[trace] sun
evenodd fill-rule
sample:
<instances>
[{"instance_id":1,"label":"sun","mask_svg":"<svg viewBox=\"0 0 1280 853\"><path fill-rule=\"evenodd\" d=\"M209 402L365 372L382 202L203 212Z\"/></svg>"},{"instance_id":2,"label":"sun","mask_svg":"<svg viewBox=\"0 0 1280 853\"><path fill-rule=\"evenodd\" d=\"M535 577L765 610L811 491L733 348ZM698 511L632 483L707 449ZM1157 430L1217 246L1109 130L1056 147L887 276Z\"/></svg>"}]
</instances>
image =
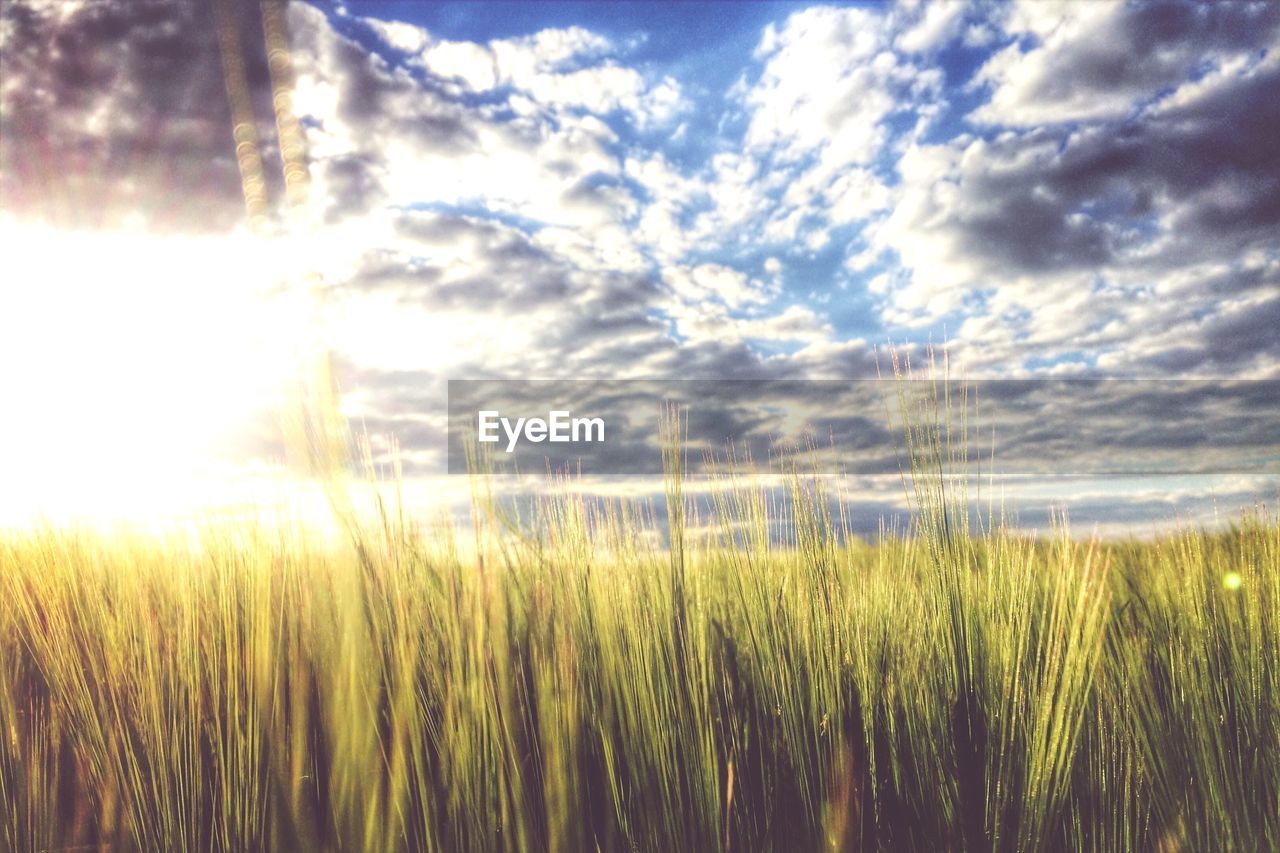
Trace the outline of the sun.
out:
<instances>
[{"instance_id":1,"label":"sun","mask_svg":"<svg viewBox=\"0 0 1280 853\"><path fill-rule=\"evenodd\" d=\"M225 478L261 457L275 415L300 373L300 361L314 344L302 298L288 289L290 255L269 239L243 234L208 236L159 235L138 231L70 231L0 220L0 244L5 246L6 282L0 289L0 476L0 522L31 514L54 518L149 517L166 508L197 508L214 493L225 497Z\"/></svg>"}]
</instances>

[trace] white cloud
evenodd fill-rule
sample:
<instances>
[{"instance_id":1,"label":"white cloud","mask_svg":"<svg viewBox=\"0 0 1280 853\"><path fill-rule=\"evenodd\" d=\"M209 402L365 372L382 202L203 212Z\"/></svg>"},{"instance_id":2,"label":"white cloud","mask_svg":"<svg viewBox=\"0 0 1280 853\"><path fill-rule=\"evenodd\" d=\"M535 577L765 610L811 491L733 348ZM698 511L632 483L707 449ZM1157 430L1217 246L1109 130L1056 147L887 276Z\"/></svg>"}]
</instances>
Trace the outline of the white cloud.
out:
<instances>
[{"instance_id":1,"label":"white cloud","mask_svg":"<svg viewBox=\"0 0 1280 853\"><path fill-rule=\"evenodd\" d=\"M618 48L607 38L578 27L562 29L547 29L525 37L492 41L485 44L466 41L434 40L422 30L416 42L403 33L396 33L397 42L421 44L414 52L416 64L436 75L461 82L469 91L487 92L506 87L528 96L535 104L554 110L581 109L600 114L623 109L641 126L667 124L688 107L676 81L668 76L651 81L638 71L618 64L612 59Z\"/></svg>"},{"instance_id":2,"label":"white cloud","mask_svg":"<svg viewBox=\"0 0 1280 853\"><path fill-rule=\"evenodd\" d=\"M487 91L496 88L504 77L493 48L472 42L445 41L437 43L421 53L420 64L441 76L460 80L472 91Z\"/></svg>"},{"instance_id":3,"label":"white cloud","mask_svg":"<svg viewBox=\"0 0 1280 853\"><path fill-rule=\"evenodd\" d=\"M416 54L421 52L431 45L433 40L426 30L418 26L399 21L385 21L378 19L365 19L366 24L376 33L384 39L389 46L409 54Z\"/></svg>"},{"instance_id":4,"label":"white cloud","mask_svg":"<svg viewBox=\"0 0 1280 853\"><path fill-rule=\"evenodd\" d=\"M765 63L759 79L746 93L745 100L752 112L745 143L756 152L774 150L780 159L794 161L806 153L830 146L851 162L864 163L872 160L882 139L879 122L894 109L895 101L891 90L898 64L890 51L884 17L870 9L817 7L793 14L782 28L768 26L755 55Z\"/></svg>"},{"instance_id":5,"label":"white cloud","mask_svg":"<svg viewBox=\"0 0 1280 853\"><path fill-rule=\"evenodd\" d=\"M765 27L754 56L760 67L757 77L743 77L729 95L741 104L746 125L741 142L713 158L708 186L713 206L696 221L700 234L757 236L769 243L797 243L816 253L831 243L833 229L869 220L883 212L890 199L883 167L905 134L891 125L891 120L908 117L907 138L923 133L933 119L943 79L938 70L919 66L894 47L905 27L926 26L914 39L925 50L924 33L943 38L954 10L944 7L945 16L923 9L838 8L814 7L791 14L783 23Z\"/></svg>"},{"instance_id":6,"label":"white cloud","mask_svg":"<svg viewBox=\"0 0 1280 853\"><path fill-rule=\"evenodd\" d=\"M932 2L919 4L919 8L923 8L924 14L912 25L898 36L895 43L897 48L908 53L927 53L937 49L957 34L964 20L965 4L959 0L936 0Z\"/></svg>"},{"instance_id":7,"label":"white cloud","mask_svg":"<svg viewBox=\"0 0 1280 853\"><path fill-rule=\"evenodd\" d=\"M779 314L764 318L738 321L737 330L744 338L774 341L800 341L813 342L826 339L831 333L832 329L830 324L821 318L811 309L797 305L792 305Z\"/></svg>"},{"instance_id":8,"label":"white cloud","mask_svg":"<svg viewBox=\"0 0 1280 853\"><path fill-rule=\"evenodd\" d=\"M592 229L614 225L634 214L634 203L622 186L600 182L621 172L618 157L609 149L618 139L608 125L593 115L549 117L534 109L512 119L500 115L491 107L471 108L418 84L414 79L331 31L321 13L306 6L293 7L298 109L311 121L307 141L322 186L329 163L359 162L362 176L374 183L384 204L405 205L424 203L465 204L482 200L490 209L556 225ZM561 59L573 46L597 45L583 35L530 39L529 45L548 45L552 59ZM349 207L335 212L341 215L360 215Z\"/></svg>"},{"instance_id":9,"label":"white cloud","mask_svg":"<svg viewBox=\"0 0 1280 853\"><path fill-rule=\"evenodd\" d=\"M741 271L719 264L706 263L691 268L675 267L664 270L664 278L678 296L691 303L700 303L710 299L733 308L766 302L767 294L760 284L752 281Z\"/></svg>"}]
</instances>

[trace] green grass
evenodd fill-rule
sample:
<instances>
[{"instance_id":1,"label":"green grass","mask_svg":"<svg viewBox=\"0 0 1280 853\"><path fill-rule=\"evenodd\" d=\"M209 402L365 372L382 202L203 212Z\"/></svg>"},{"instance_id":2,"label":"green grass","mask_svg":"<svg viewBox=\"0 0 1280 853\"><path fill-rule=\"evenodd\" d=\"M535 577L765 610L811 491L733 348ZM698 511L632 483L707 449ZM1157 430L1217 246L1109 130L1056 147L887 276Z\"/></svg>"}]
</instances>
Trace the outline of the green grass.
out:
<instances>
[{"instance_id":1,"label":"green grass","mask_svg":"<svg viewBox=\"0 0 1280 853\"><path fill-rule=\"evenodd\" d=\"M873 545L847 536L819 481L798 475L781 504L747 476L727 474L694 520L673 431L667 456L670 549L647 514L631 504L590 501L562 490L517 525L503 519L478 478L474 533L416 532L391 509L362 524L346 509L347 542L325 547L291 531L211 527L194 541L37 530L0 539L0 849L223 850L1028 850L1280 850L1280 524L1255 516L1221 532L1187 530L1153 542L1080 542L1066 534L1036 540L985 521L973 529L962 478L950 477L962 437L925 409L907 427L909 478L918 519L909 536L885 535Z\"/></svg>"}]
</instances>

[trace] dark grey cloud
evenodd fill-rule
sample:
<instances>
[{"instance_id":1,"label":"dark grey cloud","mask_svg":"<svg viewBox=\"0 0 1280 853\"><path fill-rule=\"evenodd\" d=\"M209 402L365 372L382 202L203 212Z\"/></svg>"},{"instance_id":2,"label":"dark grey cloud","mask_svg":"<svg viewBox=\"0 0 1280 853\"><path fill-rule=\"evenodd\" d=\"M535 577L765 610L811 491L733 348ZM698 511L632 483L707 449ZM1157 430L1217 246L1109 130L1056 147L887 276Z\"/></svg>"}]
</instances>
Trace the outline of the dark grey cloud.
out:
<instances>
[{"instance_id":1,"label":"dark grey cloud","mask_svg":"<svg viewBox=\"0 0 1280 853\"><path fill-rule=\"evenodd\" d=\"M1033 125L1083 119L1120 118L1138 105L1198 76L1220 59L1238 57L1250 51L1274 47L1280 27L1280 11L1273 2L1196 3L1191 0L1142 0L1073 9L1031 3L1007 17L1008 35L1018 40L986 67L980 78L995 84L993 103L977 114L995 123Z\"/></svg>"},{"instance_id":2,"label":"dark grey cloud","mask_svg":"<svg viewBox=\"0 0 1280 853\"><path fill-rule=\"evenodd\" d=\"M439 80L427 74L414 74L390 64L382 57L345 38L330 36L329 32L317 33L314 28L322 25L317 14L307 16L295 15L295 43L303 49L298 61L316 60L315 52L322 43L330 53L321 60L328 76L338 84L335 118L363 131L379 133L368 141L376 144L386 134L394 134L418 147L424 155L449 156L475 147L477 139L468 110L447 95Z\"/></svg>"},{"instance_id":3,"label":"dark grey cloud","mask_svg":"<svg viewBox=\"0 0 1280 853\"><path fill-rule=\"evenodd\" d=\"M61 226L104 227L139 221L152 230L221 231L244 218L244 205L213 4L194 0L97 0L76 6L31 0L10 0L0 7L0 79L0 196L4 209L25 219L47 221ZM228 0L229 19L236 30L271 196L279 189L280 164L274 153L274 122L259 3Z\"/></svg>"},{"instance_id":4,"label":"dark grey cloud","mask_svg":"<svg viewBox=\"0 0 1280 853\"><path fill-rule=\"evenodd\" d=\"M910 283L887 302L886 319L956 311L988 321L968 324L958 343L980 370L1043 369L1065 354L1106 376L1270 375L1280 363L1280 337L1265 332L1276 308L1263 294L1280 284L1280 125L1280 5L1256 3L1195 4L1178 2L1095 5L1075 23L1057 21L1063 9L1030 3L1011 17L1032 22L1016 43L997 55L979 75L992 99L968 116L980 135L916 149L906 184L909 201L879 227L880 239L911 272ZM1084 8L1067 6L1067 19Z\"/></svg>"},{"instance_id":5,"label":"dark grey cloud","mask_svg":"<svg viewBox=\"0 0 1280 853\"><path fill-rule=\"evenodd\" d=\"M394 225L396 236L406 243L405 248L368 251L363 266L352 279L339 284L340 289L359 291L379 290L394 292L401 300L431 309L467 309L497 313L526 310L538 306L557 305L585 290L589 284L580 280L576 268L537 245L522 231L478 218L429 212L401 213ZM461 248L466 271L448 276L433 260L445 249L452 262Z\"/></svg>"},{"instance_id":6,"label":"dark grey cloud","mask_svg":"<svg viewBox=\"0 0 1280 853\"><path fill-rule=\"evenodd\" d=\"M1261 355L1280 356L1280 337L1274 332L1280 322L1280 297L1271 297L1205 313L1203 317L1190 319L1173 328L1170 334L1150 344L1132 348L1129 361L1136 366L1174 375L1181 373L1213 371L1222 375L1230 375Z\"/></svg>"},{"instance_id":7,"label":"dark grey cloud","mask_svg":"<svg viewBox=\"0 0 1280 853\"><path fill-rule=\"evenodd\" d=\"M1210 356L1219 362L1246 357L1251 353L1262 351L1274 351L1277 346L1277 331L1280 327L1280 295L1253 306L1247 310L1236 312L1228 316L1216 315L1206 325L1205 338Z\"/></svg>"},{"instance_id":8,"label":"dark grey cloud","mask_svg":"<svg viewBox=\"0 0 1280 853\"><path fill-rule=\"evenodd\" d=\"M326 190L323 200L325 222L330 225L355 216L366 215L388 201L388 194L379 175L384 166L374 154L366 152L340 155L317 161L311 165L312 171L318 173L321 184Z\"/></svg>"},{"instance_id":9,"label":"dark grey cloud","mask_svg":"<svg viewBox=\"0 0 1280 853\"><path fill-rule=\"evenodd\" d=\"M960 198L945 220L967 257L981 260L994 274L1039 274L1096 269L1125 261L1151 243L1152 230L1165 228L1171 243L1159 259L1142 261L1164 270L1202 259L1230 258L1251 247L1276 249L1280 215L1280 127L1280 63L1184 106L1174 106L1118 124L1091 125L1067 131L1044 129L1007 134L983 144L960 170ZM1252 282L1248 275L1216 282L1218 289L1246 287ZM1168 218L1163 227L1154 218Z\"/></svg>"},{"instance_id":10,"label":"dark grey cloud","mask_svg":"<svg viewBox=\"0 0 1280 853\"><path fill-rule=\"evenodd\" d=\"M1186 239L1204 238L1230 249L1262 239L1274 246L1274 228L1280 221L1280 152L1272 142L1280 133L1280 105L1274 95L1280 85L1280 63L1184 104L1167 107L1121 128L1096 129L1069 137L1061 160L1045 177L1043 185L1078 203L1128 196L1131 215L1140 216L1167 209L1177 229L1193 229Z\"/></svg>"}]
</instances>

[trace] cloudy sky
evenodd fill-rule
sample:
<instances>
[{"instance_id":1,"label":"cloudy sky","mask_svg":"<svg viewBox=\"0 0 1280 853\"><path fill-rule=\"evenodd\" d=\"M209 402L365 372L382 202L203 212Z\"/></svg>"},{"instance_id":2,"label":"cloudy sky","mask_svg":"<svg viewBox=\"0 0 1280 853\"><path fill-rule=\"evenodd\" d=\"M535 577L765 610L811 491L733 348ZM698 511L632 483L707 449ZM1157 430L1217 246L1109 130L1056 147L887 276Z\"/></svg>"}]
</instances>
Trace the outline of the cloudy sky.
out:
<instances>
[{"instance_id":1,"label":"cloudy sky","mask_svg":"<svg viewBox=\"0 0 1280 853\"><path fill-rule=\"evenodd\" d=\"M241 1L60 3L10 0L0 11L0 218L9 282L0 289L0 347L16 412L2 451L33 480L108 464L117 478L154 465L157 446L170 448L170 471L191 442L245 459L270 459L274 444L259 414L279 397L293 343L317 335L335 352L346 411L377 435L397 435L410 465L440 464L446 378L861 378L874 376L888 343L907 353L946 341L954 370L973 377L1280 379L1280 3L1075 2L870 4L290 2L286 8ZM283 283L311 282L316 304L267 299ZM1234 480L1215 494L1275 496L1274 482ZM307 166L291 197L282 176L291 161ZM86 419L107 439L85 440Z\"/></svg>"}]
</instances>

